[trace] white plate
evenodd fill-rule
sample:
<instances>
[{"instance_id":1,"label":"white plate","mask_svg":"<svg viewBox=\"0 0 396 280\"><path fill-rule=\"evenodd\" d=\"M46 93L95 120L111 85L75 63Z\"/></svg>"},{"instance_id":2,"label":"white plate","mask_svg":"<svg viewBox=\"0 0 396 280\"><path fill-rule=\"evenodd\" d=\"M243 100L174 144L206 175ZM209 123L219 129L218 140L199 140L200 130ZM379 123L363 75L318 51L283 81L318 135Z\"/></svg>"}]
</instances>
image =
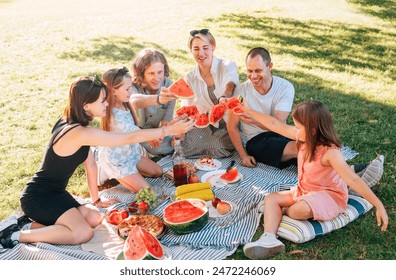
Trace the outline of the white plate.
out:
<instances>
[{"instance_id":1,"label":"white plate","mask_svg":"<svg viewBox=\"0 0 396 280\"><path fill-rule=\"evenodd\" d=\"M176 195L174 190L170 196L169 195L171 202L177 201L176 200Z\"/></svg>"},{"instance_id":2,"label":"white plate","mask_svg":"<svg viewBox=\"0 0 396 280\"><path fill-rule=\"evenodd\" d=\"M235 208L232 202L223 200L226 202L230 204L231 206L231 210L227 213L223 215L219 214L217 210L213 206L211 201L209 201L208 200L207 205L209 212L209 218L215 219L217 218L221 218L225 217L229 215L233 212Z\"/></svg>"},{"instance_id":3,"label":"white plate","mask_svg":"<svg viewBox=\"0 0 396 280\"><path fill-rule=\"evenodd\" d=\"M199 170L206 171L213 171L219 169L222 165L222 164L219 160L215 159L213 159L214 166L208 166L199 164L198 159L197 159L194 164Z\"/></svg>"},{"instance_id":4,"label":"white plate","mask_svg":"<svg viewBox=\"0 0 396 280\"><path fill-rule=\"evenodd\" d=\"M172 259L172 255L171 252L168 247L167 247L163 245L162 245L164 253L164 258L161 260L170 260ZM117 255L116 260L125 260L125 257L123 251L122 251Z\"/></svg>"},{"instance_id":5,"label":"white plate","mask_svg":"<svg viewBox=\"0 0 396 280\"><path fill-rule=\"evenodd\" d=\"M201 182L208 182L212 184L213 186L218 187L225 187L226 185L230 185L235 183L243 179L243 175L240 173L238 173L238 177L231 183L228 183L220 179L220 176L226 172L226 170L215 170L217 171L208 172L204 174L201 178Z\"/></svg>"}]
</instances>

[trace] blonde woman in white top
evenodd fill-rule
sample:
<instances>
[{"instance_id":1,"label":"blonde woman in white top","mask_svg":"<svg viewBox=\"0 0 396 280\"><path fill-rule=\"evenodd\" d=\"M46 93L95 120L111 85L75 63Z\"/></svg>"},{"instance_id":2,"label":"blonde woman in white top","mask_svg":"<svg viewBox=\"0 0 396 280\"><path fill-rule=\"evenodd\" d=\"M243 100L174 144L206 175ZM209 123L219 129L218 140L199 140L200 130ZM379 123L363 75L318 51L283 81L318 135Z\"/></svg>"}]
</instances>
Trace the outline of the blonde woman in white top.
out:
<instances>
[{"instance_id":1,"label":"blonde woman in white top","mask_svg":"<svg viewBox=\"0 0 396 280\"><path fill-rule=\"evenodd\" d=\"M185 77L186 81L195 93L195 98L183 100L181 106L195 104L200 113L210 112L211 108L218 103L221 97L232 97L235 87L239 82L239 78L236 64L230 60L215 57L214 53L216 46L216 42L213 36L208 29L191 30L188 42L188 46L197 64ZM187 134L182 142L183 149L186 155L190 157L202 155L203 154L212 155L216 157L225 157L230 156L235 149L227 133L226 128L225 121L221 120L216 127L211 125L206 128L194 129Z\"/></svg>"}]
</instances>

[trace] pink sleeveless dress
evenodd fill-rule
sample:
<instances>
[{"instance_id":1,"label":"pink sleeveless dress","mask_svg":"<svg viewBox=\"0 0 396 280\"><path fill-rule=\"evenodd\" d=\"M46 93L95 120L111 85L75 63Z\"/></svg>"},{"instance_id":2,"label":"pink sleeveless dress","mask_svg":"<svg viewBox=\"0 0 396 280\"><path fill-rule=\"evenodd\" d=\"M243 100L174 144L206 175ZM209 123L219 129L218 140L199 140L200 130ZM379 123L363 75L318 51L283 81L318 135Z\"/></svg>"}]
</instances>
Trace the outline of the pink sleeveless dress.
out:
<instances>
[{"instance_id":1,"label":"pink sleeveless dress","mask_svg":"<svg viewBox=\"0 0 396 280\"><path fill-rule=\"evenodd\" d=\"M347 185L334 169L331 167L323 166L321 163L323 155L327 152L328 149L334 149L335 147L318 146L316 150L314 160L310 162L304 159L306 147L304 143L300 148L298 155L298 185L292 189L293 193L293 197L295 201L303 200L307 202L311 208L315 220L328 220L333 218L345 211L348 197Z\"/></svg>"}]
</instances>

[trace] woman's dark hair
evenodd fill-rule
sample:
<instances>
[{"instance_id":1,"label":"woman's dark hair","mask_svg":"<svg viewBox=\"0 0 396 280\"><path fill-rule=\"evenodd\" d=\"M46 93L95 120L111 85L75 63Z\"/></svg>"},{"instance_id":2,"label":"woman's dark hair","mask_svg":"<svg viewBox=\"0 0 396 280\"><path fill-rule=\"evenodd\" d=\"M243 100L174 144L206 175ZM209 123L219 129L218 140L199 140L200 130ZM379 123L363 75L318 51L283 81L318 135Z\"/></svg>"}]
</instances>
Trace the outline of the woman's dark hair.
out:
<instances>
[{"instance_id":1,"label":"woman's dark hair","mask_svg":"<svg viewBox=\"0 0 396 280\"><path fill-rule=\"evenodd\" d=\"M97 77L90 77L87 76L79 78L71 84L69 92L69 96L67 105L64 111L64 116L65 120L69 123L78 123L82 125L82 126L86 126L93 120L93 116L90 116L83 108L85 104L93 103L98 100L102 89L105 89L106 97L107 99L108 90L102 81Z\"/></svg>"}]
</instances>

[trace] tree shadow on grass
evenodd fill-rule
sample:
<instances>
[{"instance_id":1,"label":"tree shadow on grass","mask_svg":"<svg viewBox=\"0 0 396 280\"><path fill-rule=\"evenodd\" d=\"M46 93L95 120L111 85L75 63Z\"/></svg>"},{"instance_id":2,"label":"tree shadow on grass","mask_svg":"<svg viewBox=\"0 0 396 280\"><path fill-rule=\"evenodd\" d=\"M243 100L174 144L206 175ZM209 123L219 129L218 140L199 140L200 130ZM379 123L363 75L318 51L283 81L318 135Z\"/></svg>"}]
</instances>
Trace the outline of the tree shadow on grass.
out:
<instances>
[{"instance_id":1,"label":"tree shadow on grass","mask_svg":"<svg viewBox=\"0 0 396 280\"><path fill-rule=\"evenodd\" d=\"M179 50L171 50L164 48L158 44L150 42L137 42L135 38L131 37L109 36L111 37L99 37L86 42L82 42L81 44L77 44L79 47L63 53L59 55L60 58L81 61L86 61L91 60L103 63L117 65L126 65L130 69L132 61L139 51L140 51L144 48L150 47L155 48L162 52L165 56L169 64L173 61L187 61L192 59L187 51ZM181 75L181 73L177 73L171 68L172 75L176 77Z\"/></svg>"},{"instance_id":2,"label":"tree shadow on grass","mask_svg":"<svg viewBox=\"0 0 396 280\"><path fill-rule=\"evenodd\" d=\"M347 145L351 145L360 153L373 155L374 152L389 151L389 161L396 160L390 148L396 145L396 132L393 128L396 124L394 118L388 119L396 114L395 107L374 102L365 99L357 92L344 93L342 86L335 87L333 78L327 79L322 73L346 73L350 76L363 77L368 80L380 78L387 82L388 86L394 83L396 75L396 67L391 63L396 54L395 41L395 33L377 28L368 28L358 25L345 25L331 22L313 21L301 21L293 19L279 18L273 18L264 12L259 11L249 14L226 14L215 18L207 19L212 29L216 29L220 36L231 38L239 45L235 46L247 53L252 47L261 46L268 48L272 54L281 54L290 58L299 70L293 71L280 71L274 68L273 73L289 80L293 83L296 89L295 104L311 99L322 100L335 115L335 122L341 138ZM246 80L246 73L240 75L242 81ZM373 77L373 73L378 75Z\"/></svg>"},{"instance_id":3,"label":"tree shadow on grass","mask_svg":"<svg viewBox=\"0 0 396 280\"><path fill-rule=\"evenodd\" d=\"M365 13L376 17L394 22L396 17L396 2L393 0L348 0L351 4L358 7L358 9Z\"/></svg>"},{"instance_id":4,"label":"tree shadow on grass","mask_svg":"<svg viewBox=\"0 0 396 280\"><path fill-rule=\"evenodd\" d=\"M365 69L370 69L383 72L384 76L393 79L396 75L396 67L391 63L396 54L395 33L375 28L368 28L361 26L345 25L331 22L311 21L301 21L293 19L279 18L271 18L264 12L257 12L250 14L228 14L212 19L206 20L217 26L218 32L225 37L238 38L239 47L247 51L254 46L270 47L270 52L291 55L302 60L305 68L317 68L326 70L330 69L341 72L350 72L361 75L370 76Z\"/></svg>"}]
</instances>

